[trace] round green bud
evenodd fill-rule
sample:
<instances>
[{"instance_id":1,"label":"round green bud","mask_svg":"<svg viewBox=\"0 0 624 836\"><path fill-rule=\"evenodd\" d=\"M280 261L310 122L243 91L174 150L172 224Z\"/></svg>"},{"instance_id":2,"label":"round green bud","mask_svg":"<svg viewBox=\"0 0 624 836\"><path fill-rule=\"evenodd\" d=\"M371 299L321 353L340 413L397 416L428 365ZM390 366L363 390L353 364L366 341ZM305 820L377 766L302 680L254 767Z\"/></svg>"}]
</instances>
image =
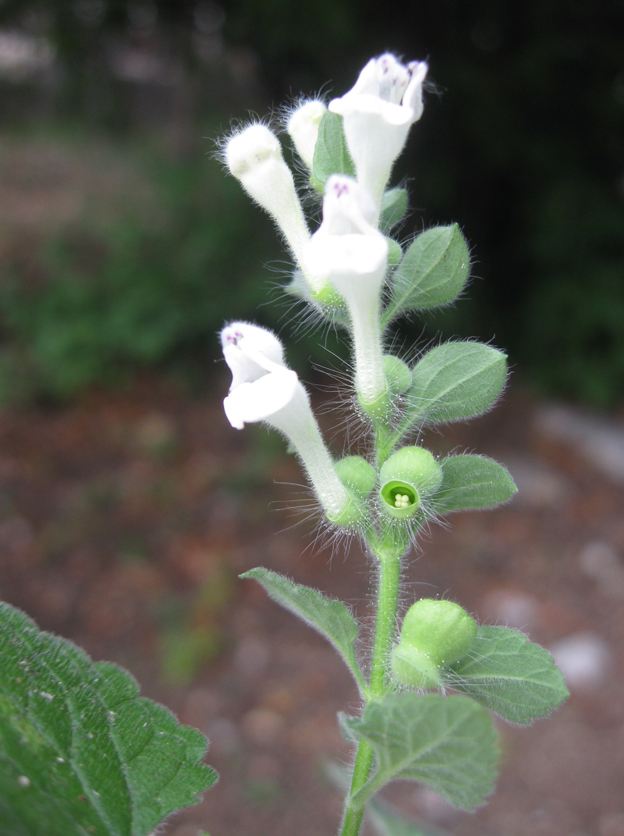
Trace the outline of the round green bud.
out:
<instances>
[{"instance_id":1,"label":"round green bud","mask_svg":"<svg viewBox=\"0 0 624 836\"><path fill-rule=\"evenodd\" d=\"M383 360L384 371L390 391L394 395L401 395L409 388L412 382L412 373L408 365L398 358L392 355L384 355Z\"/></svg>"},{"instance_id":2,"label":"round green bud","mask_svg":"<svg viewBox=\"0 0 624 836\"><path fill-rule=\"evenodd\" d=\"M426 449L410 445L399 450L385 462L380 471L382 509L389 515L399 519L404 519L413 516L419 508L422 500L436 491L442 482L442 470L432 454Z\"/></svg>"},{"instance_id":3,"label":"round green bud","mask_svg":"<svg viewBox=\"0 0 624 836\"><path fill-rule=\"evenodd\" d=\"M334 467L338 477L345 487L356 493L362 497L366 497L374 487L376 480L376 472L372 465L361 457L356 455L346 457L335 462Z\"/></svg>"},{"instance_id":4,"label":"round green bud","mask_svg":"<svg viewBox=\"0 0 624 836\"><path fill-rule=\"evenodd\" d=\"M403 623L400 640L393 650L391 656L391 665L393 676L398 682L417 688L431 688L440 686L442 668L464 657L474 645L477 632L477 623L467 612L458 605L450 601L429 599L420 599L408 610Z\"/></svg>"}]
</instances>

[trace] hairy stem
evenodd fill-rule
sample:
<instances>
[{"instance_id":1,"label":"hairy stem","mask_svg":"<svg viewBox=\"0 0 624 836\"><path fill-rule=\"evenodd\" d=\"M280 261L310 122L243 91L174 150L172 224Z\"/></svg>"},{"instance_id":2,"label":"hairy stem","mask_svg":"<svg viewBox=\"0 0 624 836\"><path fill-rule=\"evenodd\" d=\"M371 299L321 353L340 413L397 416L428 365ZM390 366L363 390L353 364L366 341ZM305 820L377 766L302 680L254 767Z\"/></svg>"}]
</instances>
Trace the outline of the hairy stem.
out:
<instances>
[{"instance_id":1,"label":"hairy stem","mask_svg":"<svg viewBox=\"0 0 624 836\"><path fill-rule=\"evenodd\" d=\"M391 542L386 542L371 544L374 552L379 561L379 575L377 593L377 610L374 643L369 691L369 700L379 699L388 691L387 670L387 661L394 636L399 592L401 551ZM365 803L354 804L352 800L355 795L367 782L374 754L368 742L360 741L354 767L351 786L345 809L340 836L358 836L365 810Z\"/></svg>"}]
</instances>

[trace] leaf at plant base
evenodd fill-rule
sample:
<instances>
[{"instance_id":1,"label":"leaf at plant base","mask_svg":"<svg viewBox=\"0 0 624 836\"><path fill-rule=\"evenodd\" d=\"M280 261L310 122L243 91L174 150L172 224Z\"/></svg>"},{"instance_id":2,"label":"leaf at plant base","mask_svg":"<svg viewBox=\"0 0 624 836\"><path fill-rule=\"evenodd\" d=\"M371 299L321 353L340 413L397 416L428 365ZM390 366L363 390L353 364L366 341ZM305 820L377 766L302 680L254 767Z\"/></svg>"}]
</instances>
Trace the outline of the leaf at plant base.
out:
<instances>
[{"instance_id":1,"label":"leaf at plant base","mask_svg":"<svg viewBox=\"0 0 624 836\"><path fill-rule=\"evenodd\" d=\"M443 475L441 486L432 498L435 513L442 514L467 509L489 508L508 501L517 491L514 481L508 471L500 464L484 456L472 455L456 455L444 459L441 463Z\"/></svg>"},{"instance_id":2,"label":"leaf at plant base","mask_svg":"<svg viewBox=\"0 0 624 836\"><path fill-rule=\"evenodd\" d=\"M196 730L180 725L167 709L138 695L138 688L131 675L110 663L93 663L85 653L67 641L39 630L33 620L6 604L0 602L0 836L72 836L145 836L171 813L198 801L197 795L211 786L218 777L212 768L202 764L208 741Z\"/></svg>"},{"instance_id":3,"label":"leaf at plant base","mask_svg":"<svg viewBox=\"0 0 624 836\"><path fill-rule=\"evenodd\" d=\"M432 349L417 363L412 372L412 384L406 395L408 403L404 423L412 423L416 420L432 423L444 423L468 418L481 414L489 409L501 392L506 380L506 357L502 352L487 345L475 342L450 342Z\"/></svg>"},{"instance_id":4,"label":"leaf at plant base","mask_svg":"<svg viewBox=\"0 0 624 836\"><path fill-rule=\"evenodd\" d=\"M381 700L368 703L362 718L346 718L345 723L355 735L369 742L376 756L377 772L353 798L353 802L363 801L393 779L410 779L418 781L431 788L455 806L469 810L481 805L494 788L498 755L495 731L488 713L475 702L460 696L445 698L438 694L390 693Z\"/></svg>"},{"instance_id":5,"label":"leaf at plant base","mask_svg":"<svg viewBox=\"0 0 624 836\"><path fill-rule=\"evenodd\" d=\"M440 830L435 831L398 811L391 805L376 797L370 803L367 809L367 815L375 830L382 836L444 836Z\"/></svg>"},{"instance_id":6,"label":"leaf at plant base","mask_svg":"<svg viewBox=\"0 0 624 836\"><path fill-rule=\"evenodd\" d=\"M366 689L355 655L354 645L358 632L357 624L346 605L337 600L327 598L316 590L296 583L285 577L262 567L258 567L242 574L240 578L252 578L262 585L270 598L300 618L326 638L335 648L342 657L349 668L362 692Z\"/></svg>"},{"instance_id":7,"label":"leaf at plant base","mask_svg":"<svg viewBox=\"0 0 624 836\"><path fill-rule=\"evenodd\" d=\"M469 253L467 245L458 226L455 224L450 226L440 226L427 230L419 235L411 244L393 278L393 291L392 298L384 317L385 322L403 312L415 309L427 309L447 304L456 298L463 288L467 280L469 271Z\"/></svg>"},{"instance_id":8,"label":"leaf at plant base","mask_svg":"<svg viewBox=\"0 0 624 836\"><path fill-rule=\"evenodd\" d=\"M483 626L478 628L477 639L469 654L457 663L449 666L446 684L467 694L487 708L509 721L524 725L530 724L534 719L545 717L569 696L562 674L555 665L553 658L544 648L530 642L523 633L508 628Z\"/></svg>"},{"instance_id":9,"label":"leaf at plant base","mask_svg":"<svg viewBox=\"0 0 624 836\"><path fill-rule=\"evenodd\" d=\"M333 174L343 174L351 177L355 176L355 169L347 148L343 127L342 116L327 111L321 120L317 139L314 151L311 182L314 188L321 192L324 191L326 181Z\"/></svg>"},{"instance_id":10,"label":"leaf at plant base","mask_svg":"<svg viewBox=\"0 0 624 836\"><path fill-rule=\"evenodd\" d=\"M388 233L403 217L407 211L408 203L407 190L399 188L394 188L385 192L382 199L379 227L383 233Z\"/></svg>"}]
</instances>

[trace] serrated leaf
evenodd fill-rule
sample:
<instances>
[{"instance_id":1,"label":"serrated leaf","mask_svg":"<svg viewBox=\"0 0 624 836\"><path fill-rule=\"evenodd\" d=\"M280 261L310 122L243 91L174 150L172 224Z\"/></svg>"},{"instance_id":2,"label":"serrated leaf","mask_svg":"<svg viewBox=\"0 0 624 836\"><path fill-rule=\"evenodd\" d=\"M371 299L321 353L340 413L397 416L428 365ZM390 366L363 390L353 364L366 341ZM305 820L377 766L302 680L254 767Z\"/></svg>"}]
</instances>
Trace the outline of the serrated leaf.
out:
<instances>
[{"instance_id":1,"label":"serrated leaf","mask_svg":"<svg viewBox=\"0 0 624 836\"><path fill-rule=\"evenodd\" d=\"M458 455L444 459L441 463L443 475L441 486L431 500L436 514L442 514L467 509L490 508L507 501L518 491L510 474L502 465L484 456L472 455Z\"/></svg>"},{"instance_id":2,"label":"serrated leaf","mask_svg":"<svg viewBox=\"0 0 624 836\"><path fill-rule=\"evenodd\" d=\"M457 224L435 227L420 234L409 247L393 278L393 289L392 298L384 315L384 323L401 313L415 309L427 309L447 304L457 297L467 281L469 270L469 253L467 245Z\"/></svg>"},{"instance_id":3,"label":"serrated leaf","mask_svg":"<svg viewBox=\"0 0 624 836\"><path fill-rule=\"evenodd\" d=\"M408 197L406 189L394 188L385 192L382 199L379 227L383 233L388 233L403 217L407 211L408 203Z\"/></svg>"},{"instance_id":4,"label":"serrated leaf","mask_svg":"<svg viewBox=\"0 0 624 836\"><path fill-rule=\"evenodd\" d=\"M400 812L386 802L379 799L375 799L370 802L368 810L368 817L376 831L382 836L442 836L441 831L434 831Z\"/></svg>"},{"instance_id":5,"label":"serrated leaf","mask_svg":"<svg viewBox=\"0 0 624 836\"><path fill-rule=\"evenodd\" d=\"M448 685L467 694L482 705L509 721L525 725L529 724L535 719L547 716L552 710L560 705L569 695L562 674L555 665L553 658L544 648L530 642L521 632L502 627L481 626L478 630L476 642L468 655L447 669L451 673L444 678Z\"/></svg>"},{"instance_id":6,"label":"serrated leaf","mask_svg":"<svg viewBox=\"0 0 624 836\"><path fill-rule=\"evenodd\" d=\"M93 663L85 653L67 641L39 630L34 622L23 613L0 602L0 836L41 836L45 822L45 836L145 836L173 811L197 802L197 795L216 782L216 772L201 763L208 743L201 733L181 725L167 709L138 695L138 688L131 675L111 663Z\"/></svg>"},{"instance_id":7,"label":"serrated leaf","mask_svg":"<svg viewBox=\"0 0 624 836\"><path fill-rule=\"evenodd\" d=\"M432 349L417 363L412 372L412 384L406 395L408 404L401 426L407 428L416 421L424 423L444 423L469 418L487 411L499 395L506 381L506 357L502 352L484 344L473 342L450 342Z\"/></svg>"},{"instance_id":8,"label":"serrated leaf","mask_svg":"<svg viewBox=\"0 0 624 836\"><path fill-rule=\"evenodd\" d=\"M340 654L352 673L362 693L366 693L366 687L356 659L354 646L358 632L357 624L346 605L337 600L327 598L315 589L297 584L284 576L259 566L242 574L240 578L252 578L261 584L271 599L296 615L326 638Z\"/></svg>"},{"instance_id":9,"label":"serrated leaf","mask_svg":"<svg viewBox=\"0 0 624 836\"><path fill-rule=\"evenodd\" d=\"M481 805L494 788L498 755L495 731L488 713L473 701L462 697L445 698L436 694L392 693L367 705L362 718L346 718L345 723L354 734L371 744L376 757L377 772L352 799L353 803L363 802L392 779L416 780L430 787L455 806L469 810Z\"/></svg>"},{"instance_id":10,"label":"serrated leaf","mask_svg":"<svg viewBox=\"0 0 624 836\"><path fill-rule=\"evenodd\" d=\"M342 174L353 177L355 176L355 168L348 151L343 129L342 117L327 110L320 123L318 135L314 151L311 181L314 188L321 192L324 191L326 181L333 174Z\"/></svg>"}]
</instances>

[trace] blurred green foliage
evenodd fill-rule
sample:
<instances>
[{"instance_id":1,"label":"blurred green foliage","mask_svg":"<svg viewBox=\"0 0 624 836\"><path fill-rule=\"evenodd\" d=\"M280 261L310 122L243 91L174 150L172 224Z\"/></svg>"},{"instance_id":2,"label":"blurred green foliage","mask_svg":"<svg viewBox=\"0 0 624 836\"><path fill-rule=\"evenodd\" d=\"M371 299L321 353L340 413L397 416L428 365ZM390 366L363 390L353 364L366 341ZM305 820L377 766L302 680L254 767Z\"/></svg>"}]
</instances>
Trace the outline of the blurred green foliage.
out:
<instances>
[{"instance_id":1,"label":"blurred green foliage","mask_svg":"<svg viewBox=\"0 0 624 836\"><path fill-rule=\"evenodd\" d=\"M142 149L148 158L140 166L154 193L154 204L144 218L136 211L122 212L110 225L98 225L87 215L46 237L28 253L28 270L22 253L6 259L0 274L0 313L5 342L0 353L0 398L14 403L38 396L66 399L88 384L119 382L129 370L158 366L172 368L203 365L218 355L217 331L229 317L257 317L257 306L267 298L266 281L261 280L263 256L273 255L278 248L234 180L226 177L217 162L206 159L204 154L181 160ZM35 259L38 279L34 284L26 279ZM129 162L119 146L120 164Z\"/></svg>"}]
</instances>

